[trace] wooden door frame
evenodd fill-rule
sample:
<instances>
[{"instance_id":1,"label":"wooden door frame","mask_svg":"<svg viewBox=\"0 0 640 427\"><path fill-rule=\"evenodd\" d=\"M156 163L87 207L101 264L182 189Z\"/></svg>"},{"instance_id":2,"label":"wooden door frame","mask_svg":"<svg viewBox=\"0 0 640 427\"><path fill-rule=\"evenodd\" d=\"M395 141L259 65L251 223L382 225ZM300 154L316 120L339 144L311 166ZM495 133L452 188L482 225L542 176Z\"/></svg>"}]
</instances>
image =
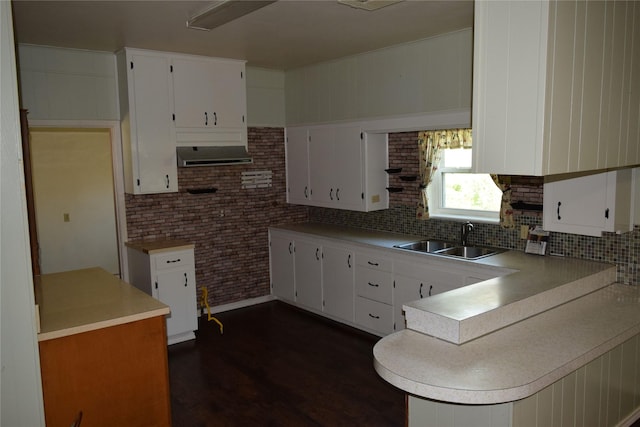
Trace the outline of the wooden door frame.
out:
<instances>
[{"instance_id":1,"label":"wooden door frame","mask_svg":"<svg viewBox=\"0 0 640 427\"><path fill-rule=\"evenodd\" d=\"M96 120L29 120L29 129L33 130L41 128L72 129L104 129L108 130L110 134L112 161L112 169L114 189L114 197L115 207L118 251L120 271L120 278L125 281L128 281L128 264L125 243L127 239L126 208L125 200L121 132L119 121Z\"/></svg>"}]
</instances>

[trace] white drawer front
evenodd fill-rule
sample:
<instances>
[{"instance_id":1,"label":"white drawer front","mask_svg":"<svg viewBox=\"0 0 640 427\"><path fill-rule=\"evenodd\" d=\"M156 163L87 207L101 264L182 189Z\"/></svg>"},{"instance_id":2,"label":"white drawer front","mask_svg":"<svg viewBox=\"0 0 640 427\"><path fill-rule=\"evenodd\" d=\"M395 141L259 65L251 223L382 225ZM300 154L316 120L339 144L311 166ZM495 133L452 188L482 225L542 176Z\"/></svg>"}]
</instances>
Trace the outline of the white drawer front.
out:
<instances>
[{"instance_id":1,"label":"white drawer front","mask_svg":"<svg viewBox=\"0 0 640 427\"><path fill-rule=\"evenodd\" d=\"M360 253L356 253L356 265L377 270L390 272L392 271L393 261L387 258L379 257L374 254Z\"/></svg>"},{"instance_id":2,"label":"white drawer front","mask_svg":"<svg viewBox=\"0 0 640 427\"><path fill-rule=\"evenodd\" d=\"M382 303L358 296L355 303L355 316L357 324L385 335L393 332L393 307L390 305Z\"/></svg>"},{"instance_id":3,"label":"white drawer front","mask_svg":"<svg viewBox=\"0 0 640 427\"><path fill-rule=\"evenodd\" d=\"M153 255L156 270L179 268L186 268L190 267L193 268L194 262L193 250L182 250L184 251L167 252Z\"/></svg>"},{"instance_id":4,"label":"white drawer front","mask_svg":"<svg viewBox=\"0 0 640 427\"><path fill-rule=\"evenodd\" d=\"M393 286L393 275L389 272L384 272L362 267L356 267L356 291L357 295L388 304L392 304Z\"/></svg>"}]
</instances>

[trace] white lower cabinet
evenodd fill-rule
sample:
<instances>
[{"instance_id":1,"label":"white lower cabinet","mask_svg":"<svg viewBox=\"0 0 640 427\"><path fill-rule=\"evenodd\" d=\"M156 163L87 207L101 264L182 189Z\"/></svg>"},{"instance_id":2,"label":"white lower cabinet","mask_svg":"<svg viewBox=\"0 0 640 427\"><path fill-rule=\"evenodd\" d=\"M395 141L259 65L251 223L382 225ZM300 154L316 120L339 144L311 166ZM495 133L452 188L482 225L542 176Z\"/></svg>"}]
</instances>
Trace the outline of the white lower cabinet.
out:
<instances>
[{"instance_id":1,"label":"white lower cabinet","mask_svg":"<svg viewBox=\"0 0 640 427\"><path fill-rule=\"evenodd\" d=\"M384 335L391 333L394 329L393 320L393 261L376 252L357 252L356 257L356 270L355 275L356 293L355 316L357 324L375 332Z\"/></svg>"},{"instance_id":2,"label":"white lower cabinet","mask_svg":"<svg viewBox=\"0 0 640 427\"><path fill-rule=\"evenodd\" d=\"M269 232L272 295L296 306L381 336L405 328L405 320L402 308L404 304L504 274L490 268L473 265L463 265L453 260L445 261L427 256L411 256L399 250L369 248L308 233L272 228Z\"/></svg>"},{"instance_id":3,"label":"white lower cabinet","mask_svg":"<svg viewBox=\"0 0 640 427\"><path fill-rule=\"evenodd\" d=\"M373 331L380 335L386 335L393 332L393 308L390 304L386 304L366 298L358 296L355 303L355 321L357 325L363 327L367 330Z\"/></svg>"},{"instance_id":4,"label":"white lower cabinet","mask_svg":"<svg viewBox=\"0 0 640 427\"><path fill-rule=\"evenodd\" d=\"M353 251L343 247L327 244L323 245L322 270L323 306L323 312L330 316L350 322L354 322L354 255Z\"/></svg>"},{"instance_id":5,"label":"white lower cabinet","mask_svg":"<svg viewBox=\"0 0 640 427\"><path fill-rule=\"evenodd\" d=\"M269 240L270 248L270 273L272 294L287 301L294 302L295 298L294 252L295 248L294 243L294 236L286 233L270 230Z\"/></svg>"},{"instance_id":6,"label":"white lower cabinet","mask_svg":"<svg viewBox=\"0 0 640 427\"><path fill-rule=\"evenodd\" d=\"M396 261L395 265L394 314L395 330L405 329L405 319L403 309L403 305L409 302L428 297L457 288L465 285L465 275L461 273L454 273L437 268L433 266L425 266L415 263Z\"/></svg>"},{"instance_id":7,"label":"white lower cabinet","mask_svg":"<svg viewBox=\"0 0 640 427\"><path fill-rule=\"evenodd\" d=\"M195 266L193 245L172 247L170 242L159 246L147 243L140 244L127 244L128 248L129 278L131 284L164 303L170 307L171 312L166 318L168 345L196 338L194 332L198 328L197 319L197 306L195 276Z\"/></svg>"},{"instance_id":8,"label":"white lower cabinet","mask_svg":"<svg viewBox=\"0 0 640 427\"><path fill-rule=\"evenodd\" d=\"M322 249L321 242L317 240L297 239L295 240L294 269L295 297L296 303L304 307L320 311L322 308Z\"/></svg>"}]
</instances>

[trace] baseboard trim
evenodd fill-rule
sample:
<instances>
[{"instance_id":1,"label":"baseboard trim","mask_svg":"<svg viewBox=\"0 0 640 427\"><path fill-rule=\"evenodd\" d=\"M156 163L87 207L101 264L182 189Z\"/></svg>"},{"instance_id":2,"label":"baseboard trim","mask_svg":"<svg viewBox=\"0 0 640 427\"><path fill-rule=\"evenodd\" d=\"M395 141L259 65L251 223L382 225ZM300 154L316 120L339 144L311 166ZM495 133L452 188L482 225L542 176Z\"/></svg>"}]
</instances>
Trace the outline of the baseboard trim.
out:
<instances>
[{"instance_id":1,"label":"baseboard trim","mask_svg":"<svg viewBox=\"0 0 640 427\"><path fill-rule=\"evenodd\" d=\"M247 307L271 301L278 299L272 295L263 296L254 298L221 305L210 307L210 310L212 314L224 312ZM199 316L206 315L206 307L200 310Z\"/></svg>"},{"instance_id":2,"label":"baseboard trim","mask_svg":"<svg viewBox=\"0 0 640 427\"><path fill-rule=\"evenodd\" d=\"M617 424L617 427L629 427L633 425L636 421L640 420L640 408L636 408L633 412L626 417Z\"/></svg>"}]
</instances>

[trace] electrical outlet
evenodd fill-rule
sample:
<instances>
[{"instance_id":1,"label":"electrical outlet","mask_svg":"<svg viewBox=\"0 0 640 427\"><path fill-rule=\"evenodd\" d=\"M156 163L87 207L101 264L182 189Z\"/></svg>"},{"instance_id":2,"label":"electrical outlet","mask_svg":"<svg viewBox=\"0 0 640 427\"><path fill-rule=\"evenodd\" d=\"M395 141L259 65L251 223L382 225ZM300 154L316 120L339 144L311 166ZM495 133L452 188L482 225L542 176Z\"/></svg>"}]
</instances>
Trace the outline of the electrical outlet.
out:
<instances>
[{"instance_id":1,"label":"electrical outlet","mask_svg":"<svg viewBox=\"0 0 640 427\"><path fill-rule=\"evenodd\" d=\"M521 225L520 232L520 238L523 239L527 239L528 237L529 230L529 226L527 225Z\"/></svg>"},{"instance_id":2,"label":"electrical outlet","mask_svg":"<svg viewBox=\"0 0 640 427\"><path fill-rule=\"evenodd\" d=\"M69 213L64 213L63 216L63 221L66 222L70 222L70 217Z\"/></svg>"}]
</instances>

